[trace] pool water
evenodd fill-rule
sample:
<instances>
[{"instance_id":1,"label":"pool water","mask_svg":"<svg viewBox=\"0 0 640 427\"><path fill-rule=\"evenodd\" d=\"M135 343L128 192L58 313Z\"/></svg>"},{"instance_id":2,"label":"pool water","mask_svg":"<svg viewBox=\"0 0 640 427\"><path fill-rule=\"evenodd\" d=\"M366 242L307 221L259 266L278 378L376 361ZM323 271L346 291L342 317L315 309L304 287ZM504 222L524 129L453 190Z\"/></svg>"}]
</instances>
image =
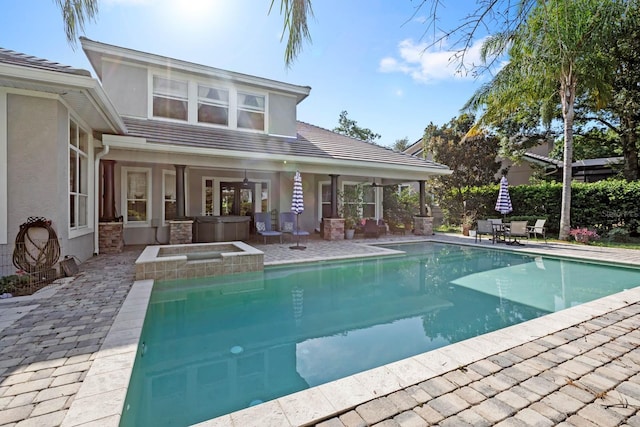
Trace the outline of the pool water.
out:
<instances>
[{"instance_id":1,"label":"pool water","mask_svg":"<svg viewBox=\"0 0 640 427\"><path fill-rule=\"evenodd\" d=\"M121 422L121 426L186 426L285 395L489 332L640 285L640 270L533 256L519 253L432 243L385 246L404 251L407 255L343 262L327 262L284 267L269 267L263 272L184 281L155 282Z\"/></svg>"}]
</instances>

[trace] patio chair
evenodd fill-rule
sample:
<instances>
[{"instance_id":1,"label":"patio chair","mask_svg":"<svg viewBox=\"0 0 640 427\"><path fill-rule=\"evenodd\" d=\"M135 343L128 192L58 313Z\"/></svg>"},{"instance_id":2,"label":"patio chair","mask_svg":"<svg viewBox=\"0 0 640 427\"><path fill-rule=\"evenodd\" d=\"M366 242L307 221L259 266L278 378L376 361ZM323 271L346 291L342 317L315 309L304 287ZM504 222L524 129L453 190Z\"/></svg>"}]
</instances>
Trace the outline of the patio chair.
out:
<instances>
[{"instance_id":1,"label":"patio chair","mask_svg":"<svg viewBox=\"0 0 640 427\"><path fill-rule=\"evenodd\" d=\"M492 224L494 236L494 242L505 243L507 238L505 238L507 227L503 222L501 218L491 218L487 220Z\"/></svg>"},{"instance_id":2,"label":"patio chair","mask_svg":"<svg viewBox=\"0 0 640 427\"><path fill-rule=\"evenodd\" d=\"M310 234L308 231L302 230L299 229L299 224L296 228L296 217L295 213L291 212L282 212L279 217L280 225L280 232L285 236L289 236L292 242L294 237L303 237L303 241L307 241L306 240Z\"/></svg>"},{"instance_id":3,"label":"patio chair","mask_svg":"<svg viewBox=\"0 0 640 427\"><path fill-rule=\"evenodd\" d=\"M282 234L280 231L276 231L272 229L271 220L271 213L267 212L260 212L254 214L256 233L264 238L264 242L266 245L268 237L278 237L281 244L282 242Z\"/></svg>"},{"instance_id":4,"label":"patio chair","mask_svg":"<svg viewBox=\"0 0 640 427\"><path fill-rule=\"evenodd\" d=\"M518 241L518 237L522 238L524 237L529 238L529 234L527 228L527 221L512 221L509 225L508 229L505 232L506 237L510 240L506 244L515 245L523 245Z\"/></svg>"},{"instance_id":5,"label":"patio chair","mask_svg":"<svg viewBox=\"0 0 640 427\"><path fill-rule=\"evenodd\" d=\"M375 219L366 219L365 222L364 226L363 231L365 237L372 236L378 238L380 234L380 229L378 223Z\"/></svg>"},{"instance_id":6,"label":"patio chair","mask_svg":"<svg viewBox=\"0 0 640 427\"><path fill-rule=\"evenodd\" d=\"M495 231L492 222L488 220L478 220L477 223L475 241L476 243L479 239L481 242L481 235L490 235L493 242L495 245Z\"/></svg>"},{"instance_id":7,"label":"patio chair","mask_svg":"<svg viewBox=\"0 0 640 427\"><path fill-rule=\"evenodd\" d=\"M546 229L545 225L546 221L545 219L537 219L535 225L526 227L528 228L529 239L530 238L532 234L536 239L539 233L544 239L546 244L547 241L546 236Z\"/></svg>"}]
</instances>

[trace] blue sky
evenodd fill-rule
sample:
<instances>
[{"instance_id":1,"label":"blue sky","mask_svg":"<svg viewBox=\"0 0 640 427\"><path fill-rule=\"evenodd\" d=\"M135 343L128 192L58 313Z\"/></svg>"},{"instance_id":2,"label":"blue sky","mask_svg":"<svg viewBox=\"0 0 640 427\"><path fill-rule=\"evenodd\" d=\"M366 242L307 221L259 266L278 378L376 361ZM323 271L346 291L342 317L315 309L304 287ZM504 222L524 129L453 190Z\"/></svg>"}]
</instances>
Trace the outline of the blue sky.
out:
<instances>
[{"instance_id":1,"label":"blue sky","mask_svg":"<svg viewBox=\"0 0 640 427\"><path fill-rule=\"evenodd\" d=\"M215 67L311 87L311 94L298 106L298 119L329 129L337 127L340 111L347 110L351 119L381 135L380 144L391 145L398 139L408 137L410 142L417 140L428 123L443 124L459 114L459 108L483 82L470 76L461 76L449 61L453 50L445 46L424 50L433 37L433 31L425 34L427 10L420 11L414 16L416 0L315 0L312 4L315 16L309 25L312 39L289 70L284 65L285 42L281 41L282 19L277 8L268 16L269 0L100 0L98 20L85 28L85 36L93 40ZM5 48L93 71L79 45L73 50L66 41L60 13L53 0L4 1L0 18L0 46ZM474 3L467 0L451 0L441 14L439 25L444 28L453 25L467 12L464 8ZM470 58L475 58L477 49L473 49Z\"/></svg>"}]
</instances>

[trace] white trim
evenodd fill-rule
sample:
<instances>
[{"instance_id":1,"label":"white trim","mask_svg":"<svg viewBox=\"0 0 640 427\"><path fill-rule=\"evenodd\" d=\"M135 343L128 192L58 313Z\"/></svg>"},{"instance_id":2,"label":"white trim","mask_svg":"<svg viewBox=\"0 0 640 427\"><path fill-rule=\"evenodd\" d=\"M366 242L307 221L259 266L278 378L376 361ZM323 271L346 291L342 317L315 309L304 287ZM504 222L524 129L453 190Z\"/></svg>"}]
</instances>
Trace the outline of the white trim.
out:
<instances>
[{"instance_id":1,"label":"white trim","mask_svg":"<svg viewBox=\"0 0 640 427\"><path fill-rule=\"evenodd\" d=\"M168 222L166 219L165 205L166 195L166 190L165 183L166 185L165 177L168 175L172 175L176 181L176 171L166 170L168 169L162 169L161 196L161 219L164 226L168 226ZM175 192L172 200L177 203ZM176 183L176 187L173 191L177 191L177 180ZM185 199L185 205L186 203L186 197Z\"/></svg>"},{"instance_id":2,"label":"white trim","mask_svg":"<svg viewBox=\"0 0 640 427\"><path fill-rule=\"evenodd\" d=\"M201 184L201 210L200 215L207 215L206 206L206 181L211 179L212 183L212 212L208 215L216 216L220 216L219 202L220 204L219 187L219 178L214 177L210 176L203 176Z\"/></svg>"},{"instance_id":3,"label":"white trim","mask_svg":"<svg viewBox=\"0 0 640 427\"><path fill-rule=\"evenodd\" d=\"M220 186L221 182L242 182L245 177L209 176L202 176L201 187L201 208L200 215L206 215L206 180L211 180L213 185L212 192L213 200L212 198L213 208L211 215L216 216L220 216ZM254 185L253 191L255 212L262 212L262 202L261 195L262 183L266 183L268 195L267 200L267 212L271 212L272 200L272 186L271 179L252 179L250 180Z\"/></svg>"},{"instance_id":4,"label":"white trim","mask_svg":"<svg viewBox=\"0 0 640 427\"><path fill-rule=\"evenodd\" d=\"M147 115L148 119L202 126L236 130L238 131L265 134L269 134L269 92L251 87L246 87L234 85L229 82L220 82L202 79L195 76L182 73L170 73L165 69L148 68L147 77L148 88L147 109ZM154 77L172 81L187 83L187 120L176 119L153 115L154 85ZM198 90L199 85L228 91L229 102L227 106L228 110L228 125L222 125L197 121L199 97ZM263 129L257 129L238 127L238 100L239 94L253 95L264 97L264 110L255 112L262 113L264 118ZM251 111L245 108L241 111Z\"/></svg>"},{"instance_id":5,"label":"white trim","mask_svg":"<svg viewBox=\"0 0 640 427\"><path fill-rule=\"evenodd\" d=\"M0 244L8 244L8 232L7 228L8 214L8 132L8 125L7 116L8 112L7 103L7 92L4 90L0 90Z\"/></svg>"},{"instance_id":6,"label":"white trim","mask_svg":"<svg viewBox=\"0 0 640 427\"><path fill-rule=\"evenodd\" d=\"M317 194L318 196L318 213L317 211L318 216L317 217L319 221L321 221L323 217L322 211L323 209L322 191L322 187L323 185L327 185L331 186L331 181L319 181L318 184ZM329 200L329 204L330 206L330 202Z\"/></svg>"},{"instance_id":7,"label":"white trim","mask_svg":"<svg viewBox=\"0 0 640 427\"><path fill-rule=\"evenodd\" d=\"M147 227L151 225L152 209L152 169L145 167L134 167L122 166L121 171L121 210L123 217L124 227ZM128 218L127 199L128 189L128 183L127 176L128 172L143 172L146 174L147 186L147 191L146 198L147 202L146 211L146 221L129 221Z\"/></svg>"},{"instance_id":8,"label":"white trim","mask_svg":"<svg viewBox=\"0 0 640 427\"><path fill-rule=\"evenodd\" d=\"M69 132L72 120L78 130L78 134L82 131L87 134L86 161L86 217L86 225L82 226L79 225L80 219L78 215L80 210L76 209L77 203L73 208L76 212L76 226L71 228L71 214L70 201L71 189L67 187L67 227L70 239L85 235L94 231L94 214L95 204L94 199L95 195L92 190L94 187L94 163L93 159L94 153L94 143L92 134L90 127L83 125L83 123L69 108L67 131L67 178L66 182L70 183L69 174L70 169L69 165L71 145L70 140L71 136ZM80 194L81 183L78 179L78 191L75 193ZM75 150L78 154L80 151L78 146ZM79 167L77 170L82 171Z\"/></svg>"}]
</instances>

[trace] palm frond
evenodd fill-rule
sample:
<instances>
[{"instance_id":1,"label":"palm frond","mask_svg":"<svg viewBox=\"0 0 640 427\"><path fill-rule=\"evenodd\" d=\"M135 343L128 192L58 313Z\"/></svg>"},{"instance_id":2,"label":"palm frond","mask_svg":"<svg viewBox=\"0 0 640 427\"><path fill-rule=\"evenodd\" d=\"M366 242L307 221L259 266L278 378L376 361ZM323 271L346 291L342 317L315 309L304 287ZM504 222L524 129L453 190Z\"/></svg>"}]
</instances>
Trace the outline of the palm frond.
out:
<instances>
[{"instance_id":1,"label":"palm frond","mask_svg":"<svg viewBox=\"0 0 640 427\"><path fill-rule=\"evenodd\" d=\"M280 13L284 18L283 32L281 36L281 41L288 32L287 44L285 50L285 66L290 67L295 59L301 51L305 40L311 43L311 36L309 31L307 22L309 17L313 17L313 12L311 4L311 0L281 0L280 9ZM269 10L270 14L276 1L272 0Z\"/></svg>"}]
</instances>

